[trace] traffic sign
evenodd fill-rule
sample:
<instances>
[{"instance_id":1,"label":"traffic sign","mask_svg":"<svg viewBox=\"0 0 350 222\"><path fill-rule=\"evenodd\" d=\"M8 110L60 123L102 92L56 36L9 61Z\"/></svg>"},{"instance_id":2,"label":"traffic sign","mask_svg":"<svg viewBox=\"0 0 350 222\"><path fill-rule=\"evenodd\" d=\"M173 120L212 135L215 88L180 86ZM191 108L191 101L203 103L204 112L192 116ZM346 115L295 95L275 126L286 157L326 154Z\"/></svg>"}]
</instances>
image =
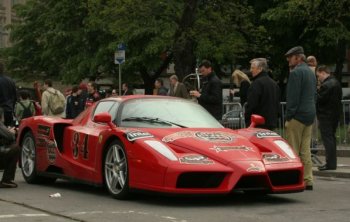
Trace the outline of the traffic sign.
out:
<instances>
[{"instance_id":1,"label":"traffic sign","mask_svg":"<svg viewBox=\"0 0 350 222\"><path fill-rule=\"evenodd\" d=\"M125 53L126 45L123 43L119 43L121 44L118 44L116 51L114 55L114 60L115 64L121 64L125 62Z\"/></svg>"},{"instance_id":2,"label":"traffic sign","mask_svg":"<svg viewBox=\"0 0 350 222\"><path fill-rule=\"evenodd\" d=\"M119 50L115 52L114 56L115 64L121 64L125 62L125 50Z\"/></svg>"}]
</instances>

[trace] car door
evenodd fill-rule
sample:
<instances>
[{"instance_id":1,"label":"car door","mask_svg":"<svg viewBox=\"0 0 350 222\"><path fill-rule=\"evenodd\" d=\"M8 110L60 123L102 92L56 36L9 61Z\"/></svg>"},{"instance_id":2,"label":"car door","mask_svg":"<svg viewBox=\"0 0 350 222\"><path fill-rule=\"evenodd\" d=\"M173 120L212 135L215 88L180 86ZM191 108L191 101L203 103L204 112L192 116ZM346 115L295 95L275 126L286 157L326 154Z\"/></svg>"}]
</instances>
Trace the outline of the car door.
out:
<instances>
[{"instance_id":1,"label":"car door","mask_svg":"<svg viewBox=\"0 0 350 222\"><path fill-rule=\"evenodd\" d=\"M95 174L96 169L101 160L97 158L97 153L101 151L101 145L99 144L99 140L100 132L105 130L109 128L108 124L98 123L93 121L93 117L97 114L103 112L107 112L111 114L113 120L116 116L117 111L120 104L114 100L108 100L99 102L86 123L79 125L70 126L66 131L65 138L67 139L66 144L68 145L64 152L67 157L71 160L71 166L66 174L80 179L84 179L91 180Z\"/></svg>"}]
</instances>

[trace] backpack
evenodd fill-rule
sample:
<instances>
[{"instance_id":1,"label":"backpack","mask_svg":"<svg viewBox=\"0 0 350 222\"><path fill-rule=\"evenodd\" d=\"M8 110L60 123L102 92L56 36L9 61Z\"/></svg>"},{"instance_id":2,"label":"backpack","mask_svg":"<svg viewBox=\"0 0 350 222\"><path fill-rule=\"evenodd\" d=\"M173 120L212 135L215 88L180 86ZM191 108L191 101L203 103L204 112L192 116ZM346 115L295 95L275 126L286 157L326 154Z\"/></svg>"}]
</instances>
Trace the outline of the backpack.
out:
<instances>
[{"instance_id":1,"label":"backpack","mask_svg":"<svg viewBox=\"0 0 350 222\"><path fill-rule=\"evenodd\" d=\"M51 95L48 102L48 106L51 111L51 112L53 115L57 115L62 113L64 112L65 104L65 98L63 94L57 90L53 93L49 91L48 91Z\"/></svg>"},{"instance_id":2,"label":"backpack","mask_svg":"<svg viewBox=\"0 0 350 222\"><path fill-rule=\"evenodd\" d=\"M23 108L23 112L21 118L22 119L27 118L33 116L33 114L30 108L32 104L32 102L30 102L30 103L27 107L25 106L24 105L22 102L18 102Z\"/></svg>"}]
</instances>

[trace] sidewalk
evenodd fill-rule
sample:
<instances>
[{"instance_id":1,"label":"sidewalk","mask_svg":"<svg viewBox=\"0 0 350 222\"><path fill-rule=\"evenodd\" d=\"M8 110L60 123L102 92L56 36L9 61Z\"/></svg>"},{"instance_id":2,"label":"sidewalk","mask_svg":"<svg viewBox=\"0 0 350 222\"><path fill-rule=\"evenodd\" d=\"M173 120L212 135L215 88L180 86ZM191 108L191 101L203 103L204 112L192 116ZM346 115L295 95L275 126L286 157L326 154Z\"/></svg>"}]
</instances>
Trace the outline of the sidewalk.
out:
<instances>
[{"instance_id":1,"label":"sidewalk","mask_svg":"<svg viewBox=\"0 0 350 222\"><path fill-rule=\"evenodd\" d=\"M350 156L343 156L339 155L337 159L337 169L335 170L319 171L317 168L318 164L314 164L313 171L313 175L316 176L328 177L345 178L350 178ZM320 155L317 155L318 159L324 163L325 161L325 157Z\"/></svg>"}]
</instances>

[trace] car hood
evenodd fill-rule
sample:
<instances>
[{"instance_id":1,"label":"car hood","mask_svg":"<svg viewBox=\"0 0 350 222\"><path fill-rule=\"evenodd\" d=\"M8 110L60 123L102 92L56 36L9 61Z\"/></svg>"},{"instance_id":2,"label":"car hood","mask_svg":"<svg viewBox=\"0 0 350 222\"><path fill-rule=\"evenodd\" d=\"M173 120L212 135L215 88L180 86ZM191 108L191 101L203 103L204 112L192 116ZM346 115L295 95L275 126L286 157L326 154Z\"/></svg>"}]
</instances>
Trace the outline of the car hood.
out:
<instances>
[{"instance_id":1,"label":"car hood","mask_svg":"<svg viewBox=\"0 0 350 222\"><path fill-rule=\"evenodd\" d=\"M152 129L146 130L152 135L176 150L177 147L182 149L189 153L200 154L222 163L227 164L233 161L242 160L261 160L262 158L260 150L246 138L237 134L233 130L222 128L205 129L199 128L187 128L183 129Z\"/></svg>"}]
</instances>

